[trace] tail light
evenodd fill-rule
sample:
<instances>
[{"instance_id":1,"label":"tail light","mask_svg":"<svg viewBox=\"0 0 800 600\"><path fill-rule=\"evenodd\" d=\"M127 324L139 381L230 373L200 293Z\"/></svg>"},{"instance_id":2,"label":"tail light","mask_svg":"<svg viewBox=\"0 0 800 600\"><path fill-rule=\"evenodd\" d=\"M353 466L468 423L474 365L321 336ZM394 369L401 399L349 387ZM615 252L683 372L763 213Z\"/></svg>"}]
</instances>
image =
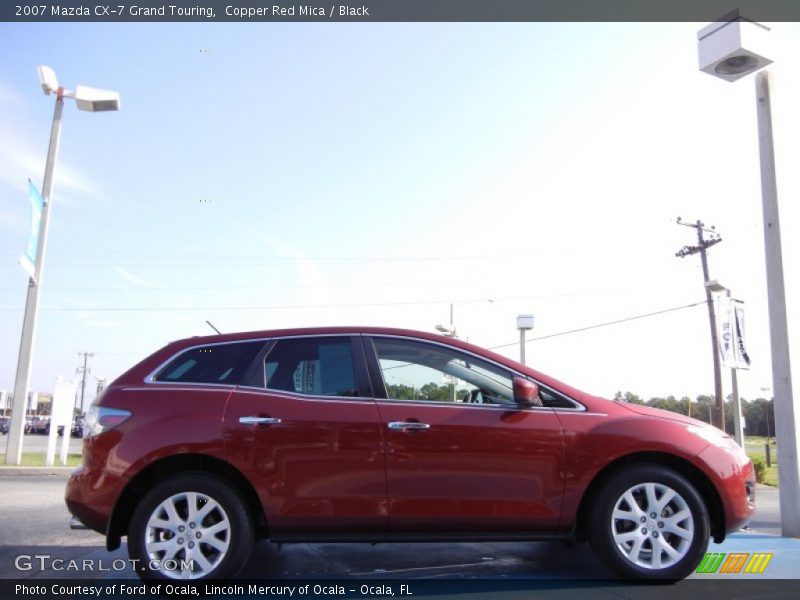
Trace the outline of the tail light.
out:
<instances>
[{"instance_id":1,"label":"tail light","mask_svg":"<svg viewBox=\"0 0 800 600\"><path fill-rule=\"evenodd\" d=\"M86 439L93 437L111 429L119 425L132 415L130 411L92 405L87 412L83 432L83 438Z\"/></svg>"}]
</instances>

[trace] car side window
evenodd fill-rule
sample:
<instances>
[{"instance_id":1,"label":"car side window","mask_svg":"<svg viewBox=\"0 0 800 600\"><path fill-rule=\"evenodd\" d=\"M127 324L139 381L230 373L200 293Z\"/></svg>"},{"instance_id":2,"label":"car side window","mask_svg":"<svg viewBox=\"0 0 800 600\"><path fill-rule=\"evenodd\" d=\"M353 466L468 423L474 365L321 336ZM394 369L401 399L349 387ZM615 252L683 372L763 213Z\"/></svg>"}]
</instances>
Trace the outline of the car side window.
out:
<instances>
[{"instance_id":1,"label":"car side window","mask_svg":"<svg viewBox=\"0 0 800 600\"><path fill-rule=\"evenodd\" d=\"M266 385L268 389L293 392L310 395L335 396L358 396L353 360L352 344L349 338L334 338L299 338L279 340L267 356L264 363Z\"/></svg>"},{"instance_id":2,"label":"car side window","mask_svg":"<svg viewBox=\"0 0 800 600\"><path fill-rule=\"evenodd\" d=\"M401 339L374 337L373 342L389 399L433 401L458 403L503 405L514 404L512 377L511 373L465 353L434 344Z\"/></svg>"},{"instance_id":3,"label":"car side window","mask_svg":"<svg viewBox=\"0 0 800 600\"><path fill-rule=\"evenodd\" d=\"M544 407L552 408L575 409L577 405L560 395L547 389L545 389L540 387L540 398Z\"/></svg>"},{"instance_id":4,"label":"car side window","mask_svg":"<svg viewBox=\"0 0 800 600\"><path fill-rule=\"evenodd\" d=\"M154 381L165 382L196 383L209 383L235 385L239 383L242 376L264 345L263 341L223 344L216 344L194 348L180 354L170 362L154 377Z\"/></svg>"}]
</instances>

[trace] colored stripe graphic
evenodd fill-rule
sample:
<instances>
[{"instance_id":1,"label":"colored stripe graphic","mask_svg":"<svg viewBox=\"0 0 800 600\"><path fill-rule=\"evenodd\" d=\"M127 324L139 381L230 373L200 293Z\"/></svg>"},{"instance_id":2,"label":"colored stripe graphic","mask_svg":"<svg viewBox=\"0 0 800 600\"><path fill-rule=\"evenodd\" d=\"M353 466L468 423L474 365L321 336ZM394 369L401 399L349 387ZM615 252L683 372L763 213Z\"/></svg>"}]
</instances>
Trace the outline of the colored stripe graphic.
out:
<instances>
[{"instance_id":1,"label":"colored stripe graphic","mask_svg":"<svg viewBox=\"0 0 800 600\"><path fill-rule=\"evenodd\" d=\"M725 553L707 553L696 570L697 573L716 573L725 556Z\"/></svg>"},{"instance_id":2,"label":"colored stripe graphic","mask_svg":"<svg viewBox=\"0 0 800 600\"><path fill-rule=\"evenodd\" d=\"M753 553L744 570L745 573L756 573L760 574L763 573L766 568L773 557L773 553Z\"/></svg>"},{"instance_id":3,"label":"colored stripe graphic","mask_svg":"<svg viewBox=\"0 0 800 600\"><path fill-rule=\"evenodd\" d=\"M742 572L749 574L760 574L764 572L774 555L773 553L733 553L729 554L723 553L706 553L696 571L697 573L708 574L718 573L725 574L738 574Z\"/></svg>"},{"instance_id":4,"label":"colored stripe graphic","mask_svg":"<svg viewBox=\"0 0 800 600\"><path fill-rule=\"evenodd\" d=\"M728 555L719 572L722 573L739 573L744 566L746 561L749 557L749 553L732 553Z\"/></svg>"}]
</instances>

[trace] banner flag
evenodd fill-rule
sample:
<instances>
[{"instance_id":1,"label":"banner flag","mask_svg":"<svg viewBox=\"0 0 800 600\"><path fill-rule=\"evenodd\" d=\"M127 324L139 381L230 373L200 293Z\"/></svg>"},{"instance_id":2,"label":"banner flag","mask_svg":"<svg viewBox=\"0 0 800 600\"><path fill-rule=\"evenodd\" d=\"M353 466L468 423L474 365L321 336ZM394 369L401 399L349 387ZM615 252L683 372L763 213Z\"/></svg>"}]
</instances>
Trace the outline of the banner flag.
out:
<instances>
[{"instance_id":1,"label":"banner flag","mask_svg":"<svg viewBox=\"0 0 800 600\"><path fill-rule=\"evenodd\" d=\"M32 211L32 220L29 241L24 254L20 259L20 263L24 270L29 274L30 278L35 279L35 267L37 255L41 219L44 201L41 195L34 184L29 179L29 199Z\"/></svg>"},{"instance_id":2,"label":"banner flag","mask_svg":"<svg viewBox=\"0 0 800 600\"><path fill-rule=\"evenodd\" d=\"M750 358L745 348L744 335L744 303L725 296L718 296L718 329L719 349L723 368L748 369L750 365Z\"/></svg>"}]
</instances>

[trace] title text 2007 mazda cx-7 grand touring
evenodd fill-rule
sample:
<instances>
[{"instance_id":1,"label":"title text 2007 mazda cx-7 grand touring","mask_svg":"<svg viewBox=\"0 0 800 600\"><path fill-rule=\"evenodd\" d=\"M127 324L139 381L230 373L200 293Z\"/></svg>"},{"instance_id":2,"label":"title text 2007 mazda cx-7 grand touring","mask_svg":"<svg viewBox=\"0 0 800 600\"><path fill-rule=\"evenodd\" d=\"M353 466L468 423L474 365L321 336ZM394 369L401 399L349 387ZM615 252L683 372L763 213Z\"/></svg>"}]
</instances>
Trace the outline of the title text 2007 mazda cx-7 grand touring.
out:
<instances>
[{"instance_id":1,"label":"title text 2007 mazda cx-7 grand touring","mask_svg":"<svg viewBox=\"0 0 800 600\"><path fill-rule=\"evenodd\" d=\"M399 329L338 327L254 332L187 339L167 345L116 379L93 404L85 426L83 464L70 478L65 497L70 512L87 526L106 535L108 549L115 549L126 535L129 552L145 578L203 579L234 576L246 562L255 539L267 538L277 542L316 541L588 540L599 558L623 577L669 580L685 577L697 567L711 538L718 542L747 523L754 510L754 469L743 451L721 430L677 414L593 397L500 355L452 338Z\"/></svg>"}]
</instances>

